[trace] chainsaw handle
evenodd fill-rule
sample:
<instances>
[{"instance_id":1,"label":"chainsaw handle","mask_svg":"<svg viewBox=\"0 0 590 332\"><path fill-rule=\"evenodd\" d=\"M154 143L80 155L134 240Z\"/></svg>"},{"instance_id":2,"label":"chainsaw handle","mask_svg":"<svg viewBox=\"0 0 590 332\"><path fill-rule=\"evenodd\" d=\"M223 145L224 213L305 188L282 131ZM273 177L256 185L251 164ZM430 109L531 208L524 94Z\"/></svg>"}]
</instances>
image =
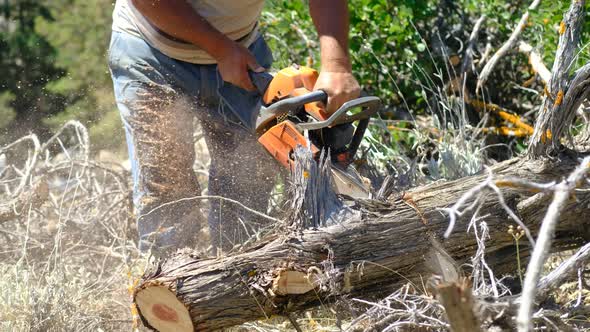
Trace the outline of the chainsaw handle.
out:
<instances>
[{"instance_id":1,"label":"chainsaw handle","mask_svg":"<svg viewBox=\"0 0 590 332\"><path fill-rule=\"evenodd\" d=\"M315 130L340 124L347 123L370 118L373 115L378 112L381 107L381 101L378 97L368 96L354 99L345 103L327 119L323 121L318 121L296 124L302 130ZM357 107L362 107L366 109L357 114L351 115L346 114L349 110Z\"/></svg>"},{"instance_id":2,"label":"chainsaw handle","mask_svg":"<svg viewBox=\"0 0 590 332\"><path fill-rule=\"evenodd\" d=\"M293 114L298 111L300 107L313 102L320 102L327 103L328 96L326 92L322 90L316 90L300 96L283 99L272 104L265 109L269 114L280 115L293 112Z\"/></svg>"}]
</instances>

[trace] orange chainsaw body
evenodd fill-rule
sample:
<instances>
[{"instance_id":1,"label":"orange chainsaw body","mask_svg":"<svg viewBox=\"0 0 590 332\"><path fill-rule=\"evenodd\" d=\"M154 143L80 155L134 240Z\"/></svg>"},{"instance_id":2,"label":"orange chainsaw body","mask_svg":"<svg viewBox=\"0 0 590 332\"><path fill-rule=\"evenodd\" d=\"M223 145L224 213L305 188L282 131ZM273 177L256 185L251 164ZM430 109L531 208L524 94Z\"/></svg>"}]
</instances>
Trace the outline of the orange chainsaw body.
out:
<instances>
[{"instance_id":1,"label":"orange chainsaw body","mask_svg":"<svg viewBox=\"0 0 590 332\"><path fill-rule=\"evenodd\" d=\"M319 75L317 71L311 68L302 66L293 66L281 70L274 77L263 96L263 102L268 105L283 99L293 97L304 95L312 91ZM291 121L286 120L284 121L277 121L271 128L265 128L258 140L270 153L274 157L283 165L289 169L293 166L292 154L294 150L298 145L308 147L308 140L297 129ZM318 120L324 120L329 117L321 103L315 102L304 105L305 111ZM314 156L320 151L317 147L310 143Z\"/></svg>"},{"instance_id":2,"label":"orange chainsaw body","mask_svg":"<svg viewBox=\"0 0 590 332\"><path fill-rule=\"evenodd\" d=\"M300 96L308 93L313 90L320 73L314 69L303 66L292 66L280 70L274 77L263 96L263 102L268 105L285 98ZM317 120L324 120L329 117L322 105L316 102L305 105L305 110Z\"/></svg>"},{"instance_id":3,"label":"orange chainsaw body","mask_svg":"<svg viewBox=\"0 0 590 332\"><path fill-rule=\"evenodd\" d=\"M259 142L268 150L271 155L287 168L291 168L292 164L292 152L298 145L306 147L308 146L308 142L305 138L295 127L291 121L286 120L277 124L268 130L259 138ZM311 149L314 156L319 152L318 148L311 144Z\"/></svg>"},{"instance_id":4,"label":"orange chainsaw body","mask_svg":"<svg viewBox=\"0 0 590 332\"><path fill-rule=\"evenodd\" d=\"M364 134L369 124L371 116L377 113L382 106L379 98L372 96L359 97L348 101L329 114L324 107L328 97L326 91L314 89L319 75L316 70L301 66L294 66L283 69L274 75L267 73L250 74L254 84L261 95L264 106L260 108L257 119L255 129L260 144L281 164L290 169L294 168L294 151L298 146L309 147L315 160L319 160L320 150L329 153L332 178L336 192L347 196L367 198L370 194L370 185L350 166L361 143Z\"/></svg>"}]
</instances>

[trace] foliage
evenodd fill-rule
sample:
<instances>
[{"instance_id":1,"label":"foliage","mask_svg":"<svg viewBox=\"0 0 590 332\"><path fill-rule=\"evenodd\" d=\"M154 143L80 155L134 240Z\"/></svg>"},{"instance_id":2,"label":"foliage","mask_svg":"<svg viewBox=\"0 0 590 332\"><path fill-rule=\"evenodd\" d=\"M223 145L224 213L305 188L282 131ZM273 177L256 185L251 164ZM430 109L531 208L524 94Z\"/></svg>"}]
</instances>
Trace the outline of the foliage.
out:
<instances>
[{"instance_id":1,"label":"foliage","mask_svg":"<svg viewBox=\"0 0 590 332\"><path fill-rule=\"evenodd\" d=\"M416 71L433 76L447 76L437 84L443 84L452 74L453 67L448 74L446 68L452 55L459 55L461 59L474 22L482 15L487 15L477 46L481 53L488 40L495 51L507 39L529 3L525 1L509 1L499 0L485 1L467 0L455 1L407 0L393 2L386 0L349 0L351 26L350 41L354 72L367 92L381 97L389 105L400 105L402 94L409 103L409 108L413 111L425 110L425 104L418 85ZM309 63L309 56L318 59L316 37L305 0L292 1L282 0L271 0L263 17L266 34L278 60L276 64L278 68L295 63ZM532 14L522 39L541 49L545 62L548 66L552 63L558 40L557 28L569 5L569 1L541 2L541 6ZM511 62L520 74L520 78L524 81L529 72L526 61L518 57L507 57L504 61ZM584 40L589 41L590 25L586 23ZM589 52L581 53L580 63L587 61Z\"/></svg>"},{"instance_id":2,"label":"foliage","mask_svg":"<svg viewBox=\"0 0 590 332\"><path fill-rule=\"evenodd\" d=\"M110 34L112 4L100 0L88 1L73 0L37 1L11 0L0 5L0 75L6 79L0 86L0 131L11 137L23 135L30 130L40 133L44 137L70 119L75 118L93 128L98 148L107 147L121 147L120 141L113 137L123 137L122 127L116 114L105 56Z\"/></svg>"},{"instance_id":3,"label":"foliage","mask_svg":"<svg viewBox=\"0 0 590 332\"><path fill-rule=\"evenodd\" d=\"M407 0L394 3L387 0L349 0L351 29L350 34L350 48L353 59L353 67L358 79L368 93L378 95L388 102L399 101L397 85L401 85L402 91L409 91L411 83L409 65L426 56L426 44L414 28L413 22L426 22L437 14L435 1L419 0ZM277 59L276 67L280 68L295 63L306 63L318 65L313 60L318 59L319 47L316 42L317 38L305 1L270 0L269 8L263 15L266 34ZM430 66L431 61L422 61Z\"/></svg>"},{"instance_id":4,"label":"foliage","mask_svg":"<svg viewBox=\"0 0 590 332\"><path fill-rule=\"evenodd\" d=\"M100 0L83 1L79 0L54 0L47 3L55 20L38 20L38 28L59 52L55 60L58 65L67 69L67 76L49 83L47 89L67 96L67 104L62 113L46 119L45 123L53 128L59 128L65 121L75 118L91 128L92 135L99 148L120 148L124 136L121 124L115 108L111 81L107 66L106 55L110 38L111 16L113 8L111 4Z\"/></svg>"},{"instance_id":5,"label":"foliage","mask_svg":"<svg viewBox=\"0 0 590 332\"><path fill-rule=\"evenodd\" d=\"M404 0L393 2L385 0L350 0L350 43L354 72L366 93L381 97L386 106L383 118L369 127L370 133L363 144L365 159L379 169L397 175L402 186L440 178L456 178L480 171L485 155L503 159L525 150L526 138L490 137L484 142L478 130L464 129L479 126L478 121L488 117L456 102L449 102L448 82L459 76L467 42L475 21L482 15L486 17L475 45L474 74L468 75L465 84L468 92L475 96L475 76L483 65L480 61L487 47L492 54L508 39L520 18L530 5L530 1L506 1L502 0L480 1L471 0L449 1ZM317 39L307 8L307 1L272 0L263 16L263 27L277 59L275 67L279 68L295 63L317 65L318 51ZM534 78L526 57L513 52L503 58L486 86L484 98L518 113L533 115L525 121L534 122L534 111L541 104L543 87L539 80ZM540 51L546 65L551 68L559 36L557 31L563 15L569 6L569 1L550 2L542 1L540 7L532 12L522 38ZM590 59L587 46L579 54L578 67ZM439 117L426 124L414 121L420 115ZM586 24L582 40L586 43L590 41L590 24ZM483 150L485 144L497 144L495 148ZM390 122L403 120L402 129ZM492 117L484 126L496 125ZM523 87L530 78L533 85ZM468 114L469 121L464 121L463 114ZM449 119L460 119L449 124Z\"/></svg>"},{"instance_id":6,"label":"foliage","mask_svg":"<svg viewBox=\"0 0 590 332\"><path fill-rule=\"evenodd\" d=\"M0 3L0 76L3 80L0 84L0 92L1 96L0 111L9 118L3 118L0 130L4 133L20 135L25 131L33 128L42 133L47 133L41 123L42 118L60 112L63 107L63 100L59 94L51 93L46 90L47 82L57 80L65 74L55 63L57 51L44 36L36 32L36 22L39 17L49 21L54 20L44 2L19 0L11 0Z\"/></svg>"}]
</instances>

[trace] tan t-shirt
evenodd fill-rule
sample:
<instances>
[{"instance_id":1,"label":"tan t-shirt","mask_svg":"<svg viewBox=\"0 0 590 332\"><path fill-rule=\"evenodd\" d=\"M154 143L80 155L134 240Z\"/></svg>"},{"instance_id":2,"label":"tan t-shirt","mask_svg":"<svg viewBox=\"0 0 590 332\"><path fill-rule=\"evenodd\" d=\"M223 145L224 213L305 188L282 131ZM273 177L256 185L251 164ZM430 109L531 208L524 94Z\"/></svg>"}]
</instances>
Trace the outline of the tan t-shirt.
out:
<instances>
[{"instance_id":1,"label":"tan t-shirt","mask_svg":"<svg viewBox=\"0 0 590 332\"><path fill-rule=\"evenodd\" d=\"M247 47L258 37L257 22L264 4L264 0L187 0L194 10L218 30L233 40L240 40L240 43ZM163 53L175 59L198 64L213 64L217 62L209 54L195 45L175 40L163 34L151 24L146 19L133 5L130 0L117 0L113 14L113 31L124 32L142 38L149 44Z\"/></svg>"}]
</instances>

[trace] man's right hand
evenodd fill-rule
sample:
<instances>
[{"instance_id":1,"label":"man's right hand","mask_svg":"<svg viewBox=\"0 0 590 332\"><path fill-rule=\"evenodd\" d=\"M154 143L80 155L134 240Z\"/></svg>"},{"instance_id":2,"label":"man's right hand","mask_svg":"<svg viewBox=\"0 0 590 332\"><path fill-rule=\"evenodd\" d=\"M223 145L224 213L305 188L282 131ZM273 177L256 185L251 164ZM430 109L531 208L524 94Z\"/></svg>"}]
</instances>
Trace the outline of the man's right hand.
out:
<instances>
[{"instance_id":1,"label":"man's right hand","mask_svg":"<svg viewBox=\"0 0 590 332\"><path fill-rule=\"evenodd\" d=\"M218 70L223 80L248 91L253 91L256 89L251 80L247 70L251 70L255 72L264 72L265 68L259 65L256 59L248 49L242 45L232 40L227 40L219 53L215 57L218 63Z\"/></svg>"},{"instance_id":2,"label":"man's right hand","mask_svg":"<svg viewBox=\"0 0 590 332\"><path fill-rule=\"evenodd\" d=\"M248 75L248 69L257 72L262 72L266 70L258 64L255 58L246 47L230 39L216 29L206 20L195 12L186 0L168 0L164 1L142 0L131 0L133 5L154 25L171 36L193 44L203 49L218 61L218 68L223 80L250 91L256 90Z\"/></svg>"}]
</instances>

